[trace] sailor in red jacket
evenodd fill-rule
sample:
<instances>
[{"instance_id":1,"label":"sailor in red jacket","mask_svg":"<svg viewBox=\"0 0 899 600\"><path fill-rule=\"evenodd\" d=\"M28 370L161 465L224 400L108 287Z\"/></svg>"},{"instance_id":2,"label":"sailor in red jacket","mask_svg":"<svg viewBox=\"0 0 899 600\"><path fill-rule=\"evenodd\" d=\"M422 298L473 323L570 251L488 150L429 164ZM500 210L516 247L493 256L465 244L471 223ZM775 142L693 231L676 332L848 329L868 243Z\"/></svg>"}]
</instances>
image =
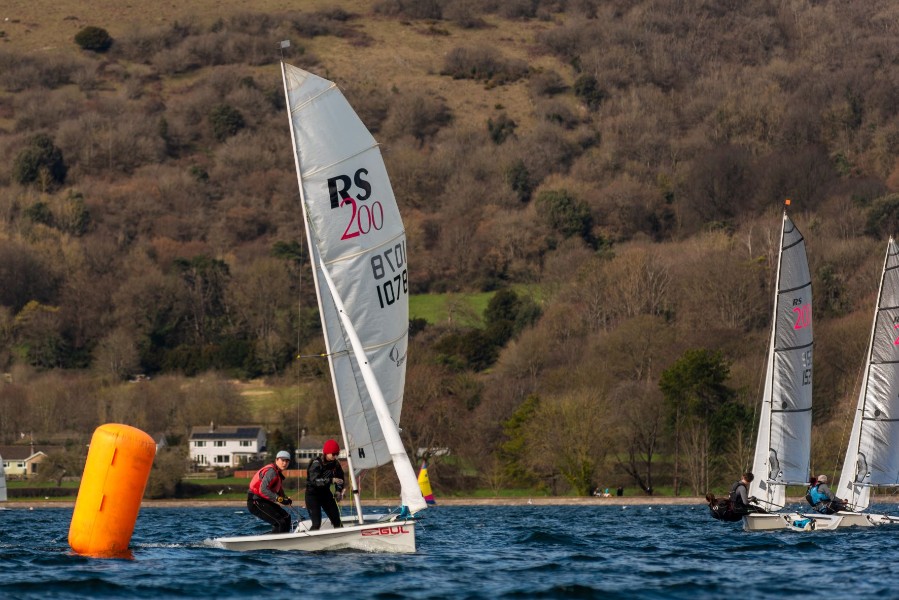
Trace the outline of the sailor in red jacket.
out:
<instances>
[{"instance_id":1,"label":"sailor in red jacket","mask_svg":"<svg viewBox=\"0 0 899 600\"><path fill-rule=\"evenodd\" d=\"M250 483L247 502L247 506L250 513L266 521L272 525L272 533L286 533L291 531L291 516L278 504L292 505L292 500L284 495L283 490L284 471L290 464L290 453L282 450L277 453L274 463L266 465L255 474Z\"/></svg>"}]
</instances>

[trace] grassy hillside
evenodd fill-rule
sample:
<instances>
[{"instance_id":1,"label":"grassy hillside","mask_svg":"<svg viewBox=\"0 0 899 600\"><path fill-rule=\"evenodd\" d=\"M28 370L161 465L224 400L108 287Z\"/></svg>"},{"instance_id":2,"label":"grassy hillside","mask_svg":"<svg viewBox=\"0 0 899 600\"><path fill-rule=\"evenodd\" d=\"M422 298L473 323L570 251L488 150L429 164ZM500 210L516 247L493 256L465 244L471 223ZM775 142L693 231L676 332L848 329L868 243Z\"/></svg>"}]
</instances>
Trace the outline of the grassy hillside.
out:
<instances>
[{"instance_id":1,"label":"grassy hillside","mask_svg":"<svg viewBox=\"0 0 899 600\"><path fill-rule=\"evenodd\" d=\"M711 3L698 0L598 1L391 0L230 3L13 2L3 4L0 26L0 342L0 438L11 440L24 431L89 431L98 419L114 418L182 433L196 422L259 418L286 428L334 431L335 419L308 267L277 63L279 40L290 39L289 61L335 80L379 141L407 229L413 316L430 322L410 342L403 426L409 448L449 447L463 459L477 460L487 486L540 485L555 491L589 488L589 479L656 477L656 488L674 483L669 461L653 472L649 452L689 457L678 476L696 492L732 479L751 453L770 320L774 265L784 197L793 198L790 215L806 237L814 292L814 468L841 464L846 417L853 409L885 240L899 229L899 57L894 35L899 11L893 2ZM688 402L686 418L658 386L661 376L700 351L720 377L713 403ZM72 38L85 25L104 27L115 40L106 53L81 51ZM455 487L472 484L462 459L441 475ZM153 376L145 387L123 383L140 371ZM236 389L233 380L264 380L267 387ZM488 320L483 312L493 294L504 294Z\"/></svg>"}]
</instances>

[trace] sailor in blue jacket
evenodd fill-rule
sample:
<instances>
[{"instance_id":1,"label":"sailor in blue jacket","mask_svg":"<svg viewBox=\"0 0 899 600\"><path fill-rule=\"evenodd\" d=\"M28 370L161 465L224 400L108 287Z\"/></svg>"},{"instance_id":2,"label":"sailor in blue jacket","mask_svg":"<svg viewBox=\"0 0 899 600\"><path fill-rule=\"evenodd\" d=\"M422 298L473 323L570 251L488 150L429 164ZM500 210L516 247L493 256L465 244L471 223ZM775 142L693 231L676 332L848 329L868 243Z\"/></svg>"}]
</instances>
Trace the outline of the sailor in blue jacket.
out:
<instances>
[{"instance_id":1,"label":"sailor in blue jacket","mask_svg":"<svg viewBox=\"0 0 899 600\"><path fill-rule=\"evenodd\" d=\"M823 514L833 514L842 510L846 510L846 502L836 497L827 485L828 477L823 474L818 476L815 484L810 487L806 496L807 501L819 512Z\"/></svg>"}]
</instances>

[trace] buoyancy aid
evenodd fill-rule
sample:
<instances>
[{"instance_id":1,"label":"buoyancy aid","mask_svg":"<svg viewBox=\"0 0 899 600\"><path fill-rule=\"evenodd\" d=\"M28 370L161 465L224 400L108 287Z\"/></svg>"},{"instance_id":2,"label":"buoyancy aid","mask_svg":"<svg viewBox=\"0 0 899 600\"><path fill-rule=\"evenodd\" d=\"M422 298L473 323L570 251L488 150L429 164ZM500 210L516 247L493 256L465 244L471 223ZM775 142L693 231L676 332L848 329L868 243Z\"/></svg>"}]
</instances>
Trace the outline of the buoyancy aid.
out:
<instances>
[{"instance_id":1,"label":"buoyancy aid","mask_svg":"<svg viewBox=\"0 0 899 600\"><path fill-rule=\"evenodd\" d=\"M809 501L812 505L816 505L821 502L829 501L829 499L826 495L821 493L818 489L818 484L809 489L808 493L808 497Z\"/></svg>"},{"instance_id":2,"label":"buoyancy aid","mask_svg":"<svg viewBox=\"0 0 899 600\"><path fill-rule=\"evenodd\" d=\"M261 490L262 481L268 470L273 469L276 471L277 477L274 477L268 486L268 488L275 496L283 496L283 484L284 476L282 472L276 468L275 464L269 464L262 468L254 474L249 486L249 490L258 496L265 497Z\"/></svg>"},{"instance_id":3,"label":"buoyancy aid","mask_svg":"<svg viewBox=\"0 0 899 600\"><path fill-rule=\"evenodd\" d=\"M733 485L728 497L733 506L738 509L745 508L741 497L737 490L741 487L746 488L746 486L741 479Z\"/></svg>"}]
</instances>

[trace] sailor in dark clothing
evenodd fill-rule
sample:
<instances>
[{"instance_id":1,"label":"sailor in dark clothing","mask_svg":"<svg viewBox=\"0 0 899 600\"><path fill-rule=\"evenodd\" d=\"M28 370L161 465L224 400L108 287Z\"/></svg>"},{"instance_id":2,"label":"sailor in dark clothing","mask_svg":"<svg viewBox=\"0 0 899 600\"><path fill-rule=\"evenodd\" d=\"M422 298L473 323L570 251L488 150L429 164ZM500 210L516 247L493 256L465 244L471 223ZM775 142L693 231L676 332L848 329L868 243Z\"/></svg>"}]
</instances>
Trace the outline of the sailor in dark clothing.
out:
<instances>
[{"instance_id":1,"label":"sailor in dark clothing","mask_svg":"<svg viewBox=\"0 0 899 600\"><path fill-rule=\"evenodd\" d=\"M756 498L748 496L748 486L754 480L754 475L750 472L745 472L740 480L733 485L727 498L717 499L711 492L706 496L712 516L717 519L732 522L741 520L743 516L751 513L766 512L761 508L753 504Z\"/></svg>"},{"instance_id":2,"label":"sailor in dark clothing","mask_svg":"<svg viewBox=\"0 0 899 600\"><path fill-rule=\"evenodd\" d=\"M325 511L333 527L337 528L342 527L337 501L342 500L344 492L344 473L338 459L339 446L335 440L327 440L323 446L322 455L311 460L307 468L307 481L305 495L305 503L312 522L311 530L318 530L321 525L321 510ZM334 494L332 495L330 485L334 484Z\"/></svg>"},{"instance_id":3,"label":"sailor in dark clothing","mask_svg":"<svg viewBox=\"0 0 899 600\"><path fill-rule=\"evenodd\" d=\"M286 451L279 451L274 462L265 466L256 473L250 483L247 502L247 506L250 513L272 524L272 533L285 533L291 530L291 517L279 504L290 506L293 501L284 495L283 490L284 471L290 464L290 454Z\"/></svg>"}]
</instances>

